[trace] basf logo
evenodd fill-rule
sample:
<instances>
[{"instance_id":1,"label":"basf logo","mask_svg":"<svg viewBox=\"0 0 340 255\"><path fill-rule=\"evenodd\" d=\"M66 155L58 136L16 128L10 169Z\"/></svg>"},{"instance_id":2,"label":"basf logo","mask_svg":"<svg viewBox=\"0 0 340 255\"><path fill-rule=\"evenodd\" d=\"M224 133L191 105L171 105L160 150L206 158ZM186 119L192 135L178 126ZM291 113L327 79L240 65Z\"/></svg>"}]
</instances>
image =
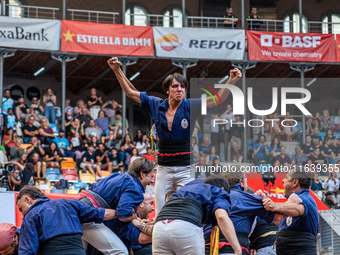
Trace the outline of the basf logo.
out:
<instances>
[{"instance_id":1,"label":"basf logo","mask_svg":"<svg viewBox=\"0 0 340 255\"><path fill-rule=\"evenodd\" d=\"M273 40L273 35L267 34L262 34L261 37L261 46L268 47L272 47L274 43L275 44L284 47L290 47L295 48L293 47L306 48L316 48L321 42L321 36L297 36L299 35L293 36L288 36L290 35L280 37Z\"/></svg>"}]
</instances>

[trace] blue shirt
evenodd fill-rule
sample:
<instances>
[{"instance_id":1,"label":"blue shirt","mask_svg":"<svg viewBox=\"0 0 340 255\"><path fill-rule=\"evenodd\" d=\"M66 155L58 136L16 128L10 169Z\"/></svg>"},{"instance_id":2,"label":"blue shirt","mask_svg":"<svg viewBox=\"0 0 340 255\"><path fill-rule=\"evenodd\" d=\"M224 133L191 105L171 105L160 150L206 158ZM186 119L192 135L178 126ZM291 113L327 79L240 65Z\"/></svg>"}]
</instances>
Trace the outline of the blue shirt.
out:
<instances>
[{"instance_id":1,"label":"blue shirt","mask_svg":"<svg viewBox=\"0 0 340 255\"><path fill-rule=\"evenodd\" d=\"M15 111L15 106L13 106L14 104L14 100L12 98L8 98L4 97L2 99L3 106L3 110L7 115L8 109L12 108L14 113Z\"/></svg>"},{"instance_id":2,"label":"blue shirt","mask_svg":"<svg viewBox=\"0 0 340 255\"><path fill-rule=\"evenodd\" d=\"M158 136L161 141L175 141L190 140L194 125L189 125L192 123L200 116L201 112L201 98L193 99L183 99L176 112L174 117L171 131L169 131L168 126L167 119L165 113L168 109L169 105L168 103L168 99L164 100L160 98L152 96L148 96L145 91L140 93L141 103L141 107L146 109L152 117L152 120L156 127ZM193 110L190 112L191 107Z\"/></svg>"},{"instance_id":3,"label":"blue shirt","mask_svg":"<svg viewBox=\"0 0 340 255\"><path fill-rule=\"evenodd\" d=\"M105 131L109 129L109 119L106 117L102 118L97 118L95 121L95 125L99 127L102 131Z\"/></svg>"},{"instance_id":4,"label":"blue shirt","mask_svg":"<svg viewBox=\"0 0 340 255\"><path fill-rule=\"evenodd\" d=\"M264 156L266 154L265 150L265 146L263 145L261 145L261 147L257 154L254 156ZM252 149L254 150L258 149L260 145L259 143L256 143L254 144ZM266 147L269 151L269 146L267 145L266 146Z\"/></svg>"},{"instance_id":5,"label":"blue shirt","mask_svg":"<svg viewBox=\"0 0 340 255\"><path fill-rule=\"evenodd\" d=\"M269 147L269 152L271 152L273 150L275 146L274 145ZM273 152L280 152L280 146L277 146L275 151Z\"/></svg>"},{"instance_id":6,"label":"blue shirt","mask_svg":"<svg viewBox=\"0 0 340 255\"><path fill-rule=\"evenodd\" d=\"M71 200L67 199L58 199L52 200L45 197L37 200L36 203L29 208L23 220L19 241L19 255L29 255L37 254L39 246L39 244L52 238L61 235L83 234L81 223L91 222L102 223L104 218L105 210L104 208L97 208L91 207L74 199Z\"/></svg>"},{"instance_id":7,"label":"blue shirt","mask_svg":"<svg viewBox=\"0 0 340 255\"><path fill-rule=\"evenodd\" d=\"M16 119L15 115L7 115L7 127L9 127L14 128L16 124Z\"/></svg>"},{"instance_id":8,"label":"blue shirt","mask_svg":"<svg viewBox=\"0 0 340 255\"><path fill-rule=\"evenodd\" d=\"M86 162L91 162L91 160L95 161L95 152L92 152L92 156L87 150L83 155L83 158L86 158Z\"/></svg>"},{"instance_id":9,"label":"blue shirt","mask_svg":"<svg viewBox=\"0 0 340 255\"><path fill-rule=\"evenodd\" d=\"M249 193L244 191L242 186L239 183L232 186L230 191L231 207L230 218L234 225L236 233L243 233L249 235L253 223L256 217L257 216L268 223L272 222L274 220L275 214L274 212L268 211L264 208L262 200L259 196Z\"/></svg>"},{"instance_id":10,"label":"blue shirt","mask_svg":"<svg viewBox=\"0 0 340 255\"><path fill-rule=\"evenodd\" d=\"M133 215L133 209L137 212L137 207L143 202L144 198L144 188L140 182L138 178L132 176L126 173L122 175L120 174L112 174L98 182L89 189L97 193L107 202L111 209L115 209L116 211L117 218L125 218L129 217Z\"/></svg>"},{"instance_id":11,"label":"blue shirt","mask_svg":"<svg viewBox=\"0 0 340 255\"><path fill-rule=\"evenodd\" d=\"M58 138L54 138L53 141L54 142L57 144L58 148L65 150L67 150L67 147L70 145L68 139L64 137L65 138L61 138L57 137Z\"/></svg>"},{"instance_id":12,"label":"blue shirt","mask_svg":"<svg viewBox=\"0 0 340 255\"><path fill-rule=\"evenodd\" d=\"M190 182L182 187L171 196L170 199L178 197L188 197L193 198L197 201L204 207L203 217L202 224L209 224L216 225L217 222L214 214L215 210L220 208L226 210L229 215L231 205L229 193L223 189L204 183L200 180L195 180Z\"/></svg>"},{"instance_id":13,"label":"blue shirt","mask_svg":"<svg viewBox=\"0 0 340 255\"><path fill-rule=\"evenodd\" d=\"M310 194L308 189L303 189L294 193L299 196L305 208L305 212L302 216L294 217L287 217L280 223L279 230L300 231L308 232L316 236L318 228L319 222L318 208L315 201Z\"/></svg>"}]
</instances>

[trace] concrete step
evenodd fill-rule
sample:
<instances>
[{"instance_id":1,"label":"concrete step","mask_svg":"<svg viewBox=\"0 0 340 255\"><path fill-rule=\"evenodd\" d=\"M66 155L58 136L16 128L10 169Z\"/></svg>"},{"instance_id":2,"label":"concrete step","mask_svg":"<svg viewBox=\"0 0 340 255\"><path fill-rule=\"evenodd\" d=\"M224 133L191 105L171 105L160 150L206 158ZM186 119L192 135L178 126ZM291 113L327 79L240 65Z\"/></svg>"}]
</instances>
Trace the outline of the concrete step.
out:
<instances>
[{"instance_id":1,"label":"concrete step","mask_svg":"<svg viewBox=\"0 0 340 255\"><path fill-rule=\"evenodd\" d=\"M300 146L300 143L298 142L290 142L282 141L282 146L283 144L286 148L286 153L295 153L295 148L298 146Z\"/></svg>"}]
</instances>

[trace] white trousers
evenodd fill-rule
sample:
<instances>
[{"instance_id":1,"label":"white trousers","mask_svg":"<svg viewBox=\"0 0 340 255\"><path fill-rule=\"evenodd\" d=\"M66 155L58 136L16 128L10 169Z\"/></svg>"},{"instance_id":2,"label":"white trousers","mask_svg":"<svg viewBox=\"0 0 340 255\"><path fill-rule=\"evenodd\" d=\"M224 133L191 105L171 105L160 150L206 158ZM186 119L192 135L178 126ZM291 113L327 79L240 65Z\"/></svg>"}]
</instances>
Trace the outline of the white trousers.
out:
<instances>
[{"instance_id":1,"label":"white trousers","mask_svg":"<svg viewBox=\"0 0 340 255\"><path fill-rule=\"evenodd\" d=\"M203 235L203 230L199 227L191 223L185 221L179 220L175 220L170 222L164 221L160 221L156 223L153 229L152 240L152 254L155 255L205 255L205 243Z\"/></svg>"},{"instance_id":2,"label":"white trousers","mask_svg":"<svg viewBox=\"0 0 340 255\"><path fill-rule=\"evenodd\" d=\"M117 235L106 226L103 223L99 224L93 223L86 223L82 224L83 231L83 235L82 237L85 249L87 251L87 243L91 244L91 245L104 254L109 255L129 255L128 251L126 247Z\"/></svg>"},{"instance_id":3,"label":"white trousers","mask_svg":"<svg viewBox=\"0 0 340 255\"><path fill-rule=\"evenodd\" d=\"M165 196L167 192L172 191L176 186L176 190L180 189L183 186L190 181L194 180L195 168L195 164L185 166L164 166L158 165L156 178L155 191L155 197L156 217L165 203Z\"/></svg>"}]
</instances>

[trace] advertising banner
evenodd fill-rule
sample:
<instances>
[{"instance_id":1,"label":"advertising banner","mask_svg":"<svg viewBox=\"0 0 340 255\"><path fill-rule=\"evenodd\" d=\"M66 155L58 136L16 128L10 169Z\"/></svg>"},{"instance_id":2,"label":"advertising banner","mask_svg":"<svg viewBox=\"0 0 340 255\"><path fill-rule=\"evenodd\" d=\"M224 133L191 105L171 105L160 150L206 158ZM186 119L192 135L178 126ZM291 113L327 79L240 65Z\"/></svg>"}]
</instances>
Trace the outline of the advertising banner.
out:
<instances>
[{"instance_id":1,"label":"advertising banner","mask_svg":"<svg viewBox=\"0 0 340 255\"><path fill-rule=\"evenodd\" d=\"M134 56L153 56L154 54L153 46L152 27L145 27L129 26L118 24L105 24L84 22L80 22L63 20L61 23L61 51L97 54L119 55Z\"/></svg>"},{"instance_id":2,"label":"advertising banner","mask_svg":"<svg viewBox=\"0 0 340 255\"><path fill-rule=\"evenodd\" d=\"M48 50L55 51L59 50L60 44L60 21L53 20L37 19L20 18L0 17L0 47L21 48L27 49L31 49Z\"/></svg>"},{"instance_id":3,"label":"advertising banner","mask_svg":"<svg viewBox=\"0 0 340 255\"><path fill-rule=\"evenodd\" d=\"M202 59L231 60L243 60L245 45L245 35L244 30L195 28L173 28L153 27L156 52L157 57L181 58Z\"/></svg>"},{"instance_id":4,"label":"advertising banner","mask_svg":"<svg viewBox=\"0 0 340 255\"><path fill-rule=\"evenodd\" d=\"M267 32L251 31L247 31L247 35L249 56L249 60L264 61L287 61L310 62L336 62L335 45L334 34L300 33Z\"/></svg>"},{"instance_id":5,"label":"advertising banner","mask_svg":"<svg viewBox=\"0 0 340 255\"><path fill-rule=\"evenodd\" d=\"M336 50L337 62L340 62L340 34L336 34Z\"/></svg>"}]
</instances>

